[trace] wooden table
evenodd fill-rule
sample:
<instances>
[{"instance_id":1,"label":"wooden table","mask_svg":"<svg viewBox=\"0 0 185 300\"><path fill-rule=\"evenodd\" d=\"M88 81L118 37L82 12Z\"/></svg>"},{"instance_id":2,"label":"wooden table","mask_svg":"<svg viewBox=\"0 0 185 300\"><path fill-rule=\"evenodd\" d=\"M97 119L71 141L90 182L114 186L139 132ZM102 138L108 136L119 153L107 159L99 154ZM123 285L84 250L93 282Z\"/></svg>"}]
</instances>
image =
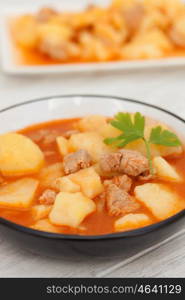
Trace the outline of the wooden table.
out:
<instances>
[{"instance_id":1,"label":"wooden table","mask_svg":"<svg viewBox=\"0 0 185 300\"><path fill-rule=\"evenodd\" d=\"M129 71L109 73L93 73L73 75L31 76L20 76L16 77L4 75L1 71L0 78L0 109L13 104L35 98L56 94L89 93L115 95L138 99L148 103L155 104L170 110L185 118L185 68L171 68L140 71ZM158 277L185 277L185 229L170 238L164 242L142 252L136 253L132 257L122 258L118 258L110 260L88 259L81 261L73 261L55 258L40 256L11 243L11 241L2 234L0 225L0 277L87 277ZM26 0L5 0L10 4L14 5L19 4ZM4 6L3 1L0 4L0 9Z\"/></svg>"}]
</instances>

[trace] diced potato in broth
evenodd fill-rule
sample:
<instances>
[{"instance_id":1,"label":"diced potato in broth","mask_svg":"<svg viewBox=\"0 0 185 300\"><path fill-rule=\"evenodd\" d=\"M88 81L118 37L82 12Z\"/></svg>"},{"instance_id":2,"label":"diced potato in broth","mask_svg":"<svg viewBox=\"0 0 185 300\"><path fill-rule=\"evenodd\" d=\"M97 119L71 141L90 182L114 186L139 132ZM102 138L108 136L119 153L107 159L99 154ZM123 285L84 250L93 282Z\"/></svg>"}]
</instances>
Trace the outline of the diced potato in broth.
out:
<instances>
[{"instance_id":1,"label":"diced potato in broth","mask_svg":"<svg viewBox=\"0 0 185 300\"><path fill-rule=\"evenodd\" d=\"M96 210L96 206L94 202L90 199L86 197L81 193L80 192L76 193L74 193L60 192L57 196L53 207L49 216L49 219L52 224L59 225L69 226L74 227L78 227L84 219L88 215Z\"/></svg>"},{"instance_id":2,"label":"diced potato in broth","mask_svg":"<svg viewBox=\"0 0 185 300\"><path fill-rule=\"evenodd\" d=\"M43 219L39 220L33 225L30 227L33 229L46 232L56 233L60 233L59 227L58 229L57 226L52 225L49 220L50 219L45 218L47 219Z\"/></svg>"},{"instance_id":3,"label":"diced potato in broth","mask_svg":"<svg viewBox=\"0 0 185 300\"><path fill-rule=\"evenodd\" d=\"M47 217L49 214L52 208L52 206L50 205L45 205L41 204L39 205L35 205L33 206L31 211L34 219L37 220L43 219Z\"/></svg>"},{"instance_id":4,"label":"diced potato in broth","mask_svg":"<svg viewBox=\"0 0 185 300\"><path fill-rule=\"evenodd\" d=\"M115 221L115 230L118 231L122 231L126 230L137 229L137 228L146 226L152 223L149 217L145 214L128 214Z\"/></svg>"},{"instance_id":5,"label":"diced potato in broth","mask_svg":"<svg viewBox=\"0 0 185 300\"><path fill-rule=\"evenodd\" d=\"M59 151L62 156L63 158L63 156L68 154L69 152L69 144L67 139L61 136L57 137L56 139Z\"/></svg>"},{"instance_id":6,"label":"diced potato in broth","mask_svg":"<svg viewBox=\"0 0 185 300\"><path fill-rule=\"evenodd\" d=\"M43 165L44 161L44 156L42 152L38 146L28 138L23 135L15 133L8 133L0 136L0 170L4 176L18 176L37 173Z\"/></svg>"},{"instance_id":7,"label":"diced potato in broth","mask_svg":"<svg viewBox=\"0 0 185 300\"><path fill-rule=\"evenodd\" d=\"M85 117L80 120L77 124L77 127L80 131L85 132L100 132L101 128L107 124L107 122L106 117L99 115L91 115L86 117Z\"/></svg>"},{"instance_id":8,"label":"diced potato in broth","mask_svg":"<svg viewBox=\"0 0 185 300\"><path fill-rule=\"evenodd\" d=\"M39 183L38 180L30 178L24 178L11 183L9 183L0 187L0 207L14 208L25 209L30 207L34 199L35 194Z\"/></svg>"},{"instance_id":9,"label":"diced potato in broth","mask_svg":"<svg viewBox=\"0 0 185 300\"><path fill-rule=\"evenodd\" d=\"M75 183L79 185L83 194L92 199L93 198L97 196L101 193L102 193L104 188L103 187L100 176L96 172L94 169L95 168L90 167L79 171L74 174L70 175L71 180Z\"/></svg>"},{"instance_id":10,"label":"diced potato in broth","mask_svg":"<svg viewBox=\"0 0 185 300\"><path fill-rule=\"evenodd\" d=\"M80 190L80 185L74 182L73 181L71 177L72 176L65 176L63 177L57 178L56 181L56 185L59 191L68 192L79 192Z\"/></svg>"},{"instance_id":11,"label":"diced potato in broth","mask_svg":"<svg viewBox=\"0 0 185 300\"><path fill-rule=\"evenodd\" d=\"M70 148L71 151L76 151L82 149L87 150L92 157L92 158L95 162L98 161L101 156L102 155L107 152L110 152L111 150L110 148L105 145L103 141L103 137L99 134L95 132L84 132L86 133L73 134L69 140Z\"/></svg>"},{"instance_id":12,"label":"diced potato in broth","mask_svg":"<svg viewBox=\"0 0 185 300\"><path fill-rule=\"evenodd\" d=\"M177 173L177 172L164 158L160 157L154 157L153 160L153 164L156 171L156 175L163 179L170 180L178 182L182 180L181 176Z\"/></svg>"},{"instance_id":13,"label":"diced potato in broth","mask_svg":"<svg viewBox=\"0 0 185 300\"><path fill-rule=\"evenodd\" d=\"M107 118L103 116L99 115L91 115L93 116L88 116L82 119L78 122L77 127L80 131L85 132L97 132L105 138L108 137L113 136L113 137L118 135L121 133L120 131L109 124Z\"/></svg>"},{"instance_id":14,"label":"diced potato in broth","mask_svg":"<svg viewBox=\"0 0 185 300\"><path fill-rule=\"evenodd\" d=\"M170 217L175 214L179 212L183 207L181 199L178 196L174 191L169 189L166 185L163 184L147 183L146 184L138 186L135 189L135 195L137 199L147 207L158 220L163 220Z\"/></svg>"},{"instance_id":15,"label":"diced potato in broth","mask_svg":"<svg viewBox=\"0 0 185 300\"><path fill-rule=\"evenodd\" d=\"M64 175L63 168L63 164L60 162L53 164L43 168L39 174L39 178L41 186L47 188L52 188L57 189L57 186L56 179Z\"/></svg>"}]
</instances>

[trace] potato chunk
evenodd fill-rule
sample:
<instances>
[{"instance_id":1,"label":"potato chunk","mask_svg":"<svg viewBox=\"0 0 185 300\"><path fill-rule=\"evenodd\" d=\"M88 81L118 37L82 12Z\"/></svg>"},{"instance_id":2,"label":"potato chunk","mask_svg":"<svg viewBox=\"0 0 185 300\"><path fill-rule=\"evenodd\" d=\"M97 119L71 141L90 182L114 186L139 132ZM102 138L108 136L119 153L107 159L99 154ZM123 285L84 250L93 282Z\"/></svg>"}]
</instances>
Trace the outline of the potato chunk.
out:
<instances>
[{"instance_id":1,"label":"potato chunk","mask_svg":"<svg viewBox=\"0 0 185 300\"><path fill-rule=\"evenodd\" d=\"M121 134L121 131L115 128L110 124L107 122L107 118L103 116L99 115L91 115L81 119L77 124L77 127L80 131L85 132L89 132L89 131L93 132L97 132L105 138L106 137L113 137L117 136Z\"/></svg>"},{"instance_id":2,"label":"potato chunk","mask_svg":"<svg viewBox=\"0 0 185 300\"><path fill-rule=\"evenodd\" d=\"M96 172L93 167L91 167L79 171L69 176L72 181L80 186L81 190L84 194L86 196L92 199L93 198L100 194L103 190L103 184L101 183L101 179L99 175Z\"/></svg>"},{"instance_id":3,"label":"potato chunk","mask_svg":"<svg viewBox=\"0 0 185 300\"><path fill-rule=\"evenodd\" d=\"M23 209L30 207L34 198L35 193L38 186L38 180L30 178L24 178L11 183L5 185L0 188L0 206L10 208L25 208Z\"/></svg>"},{"instance_id":4,"label":"potato chunk","mask_svg":"<svg viewBox=\"0 0 185 300\"><path fill-rule=\"evenodd\" d=\"M63 168L63 164L61 163L56 163L51 165L50 165L42 169L40 173L39 174L40 183L42 187L47 188L52 188L57 189L56 179L64 175Z\"/></svg>"},{"instance_id":5,"label":"potato chunk","mask_svg":"<svg viewBox=\"0 0 185 300\"><path fill-rule=\"evenodd\" d=\"M35 48L37 44L38 39L37 28L37 24L35 19L34 16L30 15L26 15L18 18L13 22L12 27L13 35L16 41L21 47L31 49Z\"/></svg>"},{"instance_id":6,"label":"potato chunk","mask_svg":"<svg viewBox=\"0 0 185 300\"><path fill-rule=\"evenodd\" d=\"M69 153L69 149L68 140L65 138L61 136L60 136L56 138L56 140L58 147L60 153L62 157L68 154Z\"/></svg>"},{"instance_id":7,"label":"potato chunk","mask_svg":"<svg viewBox=\"0 0 185 300\"><path fill-rule=\"evenodd\" d=\"M145 214L134 214L130 213L122 217L115 221L114 226L115 230L118 231L122 231L126 230L139 228L142 227L149 225L151 222L150 218Z\"/></svg>"},{"instance_id":8,"label":"potato chunk","mask_svg":"<svg viewBox=\"0 0 185 300\"><path fill-rule=\"evenodd\" d=\"M164 179L178 182L182 180L180 176L174 168L163 158L159 156L158 157L154 157L153 161L153 165L156 171L156 173L160 178Z\"/></svg>"},{"instance_id":9,"label":"potato chunk","mask_svg":"<svg viewBox=\"0 0 185 300\"><path fill-rule=\"evenodd\" d=\"M90 199L86 197L81 193L80 192L76 193L74 193L60 192L57 196L53 207L50 213L49 218L51 223L57 225L63 225L77 228L87 215L88 215L94 211L95 211L96 207L95 203Z\"/></svg>"},{"instance_id":10,"label":"potato chunk","mask_svg":"<svg viewBox=\"0 0 185 300\"><path fill-rule=\"evenodd\" d=\"M47 217L51 210L52 206L53 205L46 205L40 204L42 205L36 205L32 207L31 211L32 215L35 220L39 220Z\"/></svg>"},{"instance_id":11,"label":"potato chunk","mask_svg":"<svg viewBox=\"0 0 185 300\"><path fill-rule=\"evenodd\" d=\"M68 192L79 192L80 190L80 186L72 181L70 177L71 176L66 176L56 179L56 184L58 188L59 191Z\"/></svg>"},{"instance_id":12,"label":"potato chunk","mask_svg":"<svg viewBox=\"0 0 185 300\"><path fill-rule=\"evenodd\" d=\"M30 228L41 231L47 232L60 233L60 229L50 223L50 221L46 218L47 219L42 219L37 221L34 225L30 226Z\"/></svg>"},{"instance_id":13,"label":"potato chunk","mask_svg":"<svg viewBox=\"0 0 185 300\"><path fill-rule=\"evenodd\" d=\"M110 148L104 144L103 139L103 137L99 134L95 132L83 132L85 133L80 133L72 135L69 140L70 148L73 151L77 151L81 149L83 149L87 151L93 159L95 162L99 160L100 156L105 153L110 152Z\"/></svg>"},{"instance_id":14,"label":"potato chunk","mask_svg":"<svg viewBox=\"0 0 185 300\"><path fill-rule=\"evenodd\" d=\"M147 183L143 185L141 185L136 187L134 192L137 199L147 207L157 219L162 220L167 218L175 214L180 211L183 207L182 203L178 196L165 185L163 184Z\"/></svg>"},{"instance_id":15,"label":"potato chunk","mask_svg":"<svg viewBox=\"0 0 185 300\"><path fill-rule=\"evenodd\" d=\"M77 124L77 128L81 131L85 132L88 131L88 132L91 131L96 132L94 131L99 131L102 126L106 125L106 117L105 117L101 115L89 115L89 116L82 118Z\"/></svg>"},{"instance_id":16,"label":"potato chunk","mask_svg":"<svg viewBox=\"0 0 185 300\"><path fill-rule=\"evenodd\" d=\"M116 137L122 133L121 131L111 125L111 124L108 123L106 124L100 128L100 131L99 131L101 135L105 138L114 137Z\"/></svg>"},{"instance_id":17,"label":"potato chunk","mask_svg":"<svg viewBox=\"0 0 185 300\"><path fill-rule=\"evenodd\" d=\"M130 59L141 59L154 58L158 58L162 56L167 51L171 51L172 47L170 42L166 36L161 30L157 29L153 29L147 32L143 33L142 33L135 35L135 36L130 43L129 43L124 47L122 52L123 58Z\"/></svg>"},{"instance_id":18,"label":"potato chunk","mask_svg":"<svg viewBox=\"0 0 185 300\"><path fill-rule=\"evenodd\" d=\"M38 172L42 166L44 161L44 156L42 152L38 146L30 139L22 134L14 133L8 133L0 136L0 170L4 176L18 176L30 174Z\"/></svg>"}]
</instances>

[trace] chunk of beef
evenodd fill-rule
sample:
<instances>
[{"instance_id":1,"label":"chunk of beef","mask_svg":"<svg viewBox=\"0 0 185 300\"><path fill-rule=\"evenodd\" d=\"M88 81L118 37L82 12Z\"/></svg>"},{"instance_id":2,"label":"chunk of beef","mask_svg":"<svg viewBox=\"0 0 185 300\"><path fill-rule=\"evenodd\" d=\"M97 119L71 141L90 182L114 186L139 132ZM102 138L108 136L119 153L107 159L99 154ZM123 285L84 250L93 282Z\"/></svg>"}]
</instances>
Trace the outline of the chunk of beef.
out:
<instances>
[{"instance_id":1,"label":"chunk of beef","mask_svg":"<svg viewBox=\"0 0 185 300\"><path fill-rule=\"evenodd\" d=\"M41 129L31 134L30 136L33 141L37 143L42 141L45 137L46 136L51 132L47 129Z\"/></svg>"},{"instance_id":2,"label":"chunk of beef","mask_svg":"<svg viewBox=\"0 0 185 300\"><path fill-rule=\"evenodd\" d=\"M103 155L100 160L100 167L102 171L109 174L109 173L113 173L115 172L132 176L137 176L143 173L148 170L149 170L149 163L147 158L137 151L121 149L120 151L108 154Z\"/></svg>"},{"instance_id":3,"label":"chunk of beef","mask_svg":"<svg viewBox=\"0 0 185 300\"><path fill-rule=\"evenodd\" d=\"M119 175L121 176L116 176L111 180L106 180L104 181L104 185L107 186L108 184L112 184L112 183L114 184L121 189L127 192L129 192L131 188L132 183L132 179L129 176L125 175Z\"/></svg>"},{"instance_id":4,"label":"chunk of beef","mask_svg":"<svg viewBox=\"0 0 185 300\"><path fill-rule=\"evenodd\" d=\"M130 32L133 33L138 29L144 17L145 13L144 7L140 4L136 4L131 7L126 9L124 12L124 18L127 26Z\"/></svg>"},{"instance_id":5,"label":"chunk of beef","mask_svg":"<svg viewBox=\"0 0 185 300\"><path fill-rule=\"evenodd\" d=\"M39 131L35 132L32 134L30 136L33 141L37 143L42 142L45 144L49 144L55 142L56 138L58 135L57 131L56 130L40 129Z\"/></svg>"},{"instance_id":6,"label":"chunk of beef","mask_svg":"<svg viewBox=\"0 0 185 300\"><path fill-rule=\"evenodd\" d=\"M174 44L179 47L185 47L185 18L184 14L180 15L179 16L179 17L175 19L175 21L173 25L169 28L169 32L168 33L169 37Z\"/></svg>"},{"instance_id":7,"label":"chunk of beef","mask_svg":"<svg viewBox=\"0 0 185 300\"><path fill-rule=\"evenodd\" d=\"M129 176L125 175L121 175L119 176L115 176L112 181L112 183L119 187L121 189L127 192L129 192L131 188L132 183L132 179Z\"/></svg>"},{"instance_id":8,"label":"chunk of beef","mask_svg":"<svg viewBox=\"0 0 185 300\"><path fill-rule=\"evenodd\" d=\"M138 204L132 196L131 196L125 191L119 188L114 184L111 184L106 187L106 205L109 215L114 216L124 215L124 214L133 212L137 210L140 207L139 202Z\"/></svg>"},{"instance_id":9,"label":"chunk of beef","mask_svg":"<svg viewBox=\"0 0 185 300\"><path fill-rule=\"evenodd\" d=\"M100 159L100 167L104 173L112 173L119 172L120 168L120 166L122 155L120 152L116 152L112 153L104 154Z\"/></svg>"},{"instance_id":10,"label":"chunk of beef","mask_svg":"<svg viewBox=\"0 0 185 300\"><path fill-rule=\"evenodd\" d=\"M55 142L58 135L58 132L55 130L50 131L46 136L45 134L45 137L43 139L43 144L47 145Z\"/></svg>"},{"instance_id":11,"label":"chunk of beef","mask_svg":"<svg viewBox=\"0 0 185 300\"><path fill-rule=\"evenodd\" d=\"M97 212L101 212L103 211L105 206L106 192L104 191L96 197L96 208Z\"/></svg>"},{"instance_id":12,"label":"chunk of beef","mask_svg":"<svg viewBox=\"0 0 185 300\"><path fill-rule=\"evenodd\" d=\"M148 170L149 170L149 164L148 159L139 152L131 150L127 150L123 149L124 150L120 150L120 152L122 155L120 166L120 172L122 172L128 175L133 176L137 176Z\"/></svg>"},{"instance_id":13,"label":"chunk of beef","mask_svg":"<svg viewBox=\"0 0 185 300\"><path fill-rule=\"evenodd\" d=\"M78 151L73 153L67 154L64 158L63 164L64 166L64 170L65 174L70 174L78 171L85 168L90 167L92 160L91 162L91 158L89 154L86 150L81 149L81 150Z\"/></svg>"},{"instance_id":14,"label":"chunk of beef","mask_svg":"<svg viewBox=\"0 0 185 300\"><path fill-rule=\"evenodd\" d=\"M46 189L39 198L39 202L40 204L51 205L54 203L56 196L57 193L53 190L49 189Z\"/></svg>"}]
</instances>

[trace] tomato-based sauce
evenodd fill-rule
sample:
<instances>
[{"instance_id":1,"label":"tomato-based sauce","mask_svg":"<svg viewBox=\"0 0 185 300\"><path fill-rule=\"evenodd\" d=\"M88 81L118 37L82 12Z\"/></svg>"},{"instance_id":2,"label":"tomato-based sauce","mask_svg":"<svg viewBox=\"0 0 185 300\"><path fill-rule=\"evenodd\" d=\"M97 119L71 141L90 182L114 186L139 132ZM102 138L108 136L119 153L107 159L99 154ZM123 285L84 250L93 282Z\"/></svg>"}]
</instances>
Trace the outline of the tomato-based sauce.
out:
<instances>
[{"instance_id":1,"label":"tomato-based sauce","mask_svg":"<svg viewBox=\"0 0 185 300\"><path fill-rule=\"evenodd\" d=\"M95 58L90 60L74 59L67 60L61 61L52 58L47 55L42 53L35 49L36 50L30 50L19 47L15 45L13 45L13 55L14 61L17 65L30 66L49 65L64 64L64 65L68 64L89 63L101 62ZM176 48L176 49L167 53L164 56L160 58L162 60L168 58L181 58L185 57L185 49ZM112 62L127 61L129 60L116 58L109 60L106 61L108 62ZM144 59L147 60L151 60L149 59Z\"/></svg>"}]
</instances>

